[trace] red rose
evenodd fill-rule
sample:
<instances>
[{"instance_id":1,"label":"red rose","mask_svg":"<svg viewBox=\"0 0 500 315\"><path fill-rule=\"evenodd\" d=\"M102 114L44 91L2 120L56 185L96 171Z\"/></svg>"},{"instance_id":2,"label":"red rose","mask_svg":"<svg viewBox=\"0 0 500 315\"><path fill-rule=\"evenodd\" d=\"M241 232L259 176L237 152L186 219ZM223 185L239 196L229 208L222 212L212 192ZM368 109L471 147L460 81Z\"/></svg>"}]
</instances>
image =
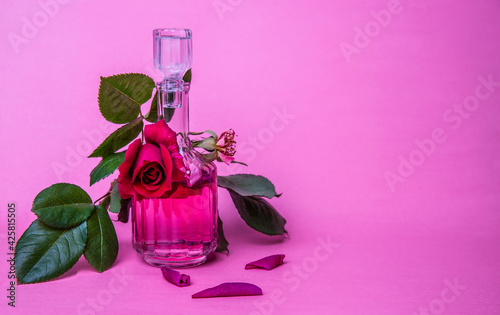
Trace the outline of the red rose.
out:
<instances>
[{"instance_id":1,"label":"red rose","mask_svg":"<svg viewBox=\"0 0 500 315\"><path fill-rule=\"evenodd\" d=\"M185 175L185 168L182 155L180 155L175 132L162 120L154 124L145 126L144 134L146 143L144 144L138 139L131 143L125 154L125 159L119 168L119 179L118 177L120 195L124 199L134 196L138 199L168 197L171 193L172 187L172 183L184 181Z\"/></svg>"}]
</instances>

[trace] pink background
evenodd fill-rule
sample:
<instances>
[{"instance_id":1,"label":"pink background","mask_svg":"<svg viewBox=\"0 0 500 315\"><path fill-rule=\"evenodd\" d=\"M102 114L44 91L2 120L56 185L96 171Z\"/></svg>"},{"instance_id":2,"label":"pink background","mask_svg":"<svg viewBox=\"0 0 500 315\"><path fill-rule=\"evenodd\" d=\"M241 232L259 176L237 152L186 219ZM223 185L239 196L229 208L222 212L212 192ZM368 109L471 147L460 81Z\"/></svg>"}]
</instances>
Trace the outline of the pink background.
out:
<instances>
[{"instance_id":1,"label":"pink background","mask_svg":"<svg viewBox=\"0 0 500 315\"><path fill-rule=\"evenodd\" d=\"M217 255L207 265L185 271L192 277L192 287L177 288L163 280L160 270L146 265L130 246L130 225L115 223L121 246L116 264L111 270L98 275L83 259L61 279L43 284L17 286L17 314L195 314L461 314L500 314L500 193L500 85L485 87L481 80L500 82L500 2L493 0L463 1L402 0L398 3L386 0L291 1L279 0L118 1L66 0L56 6L40 5L50 0L0 2L0 84L2 88L1 141L1 217L0 310L14 312L7 306L6 203L16 201L18 237L35 217L30 211L32 201L39 191L59 181L79 184L96 200L107 188L109 179L88 189L88 174L99 161L84 157L117 126L102 123L97 103L99 77L134 71L152 75L152 29L159 27L185 27L194 30L194 79L191 95L191 130L234 128L238 134L238 159L249 163L249 169L235 167L233 171L263 174L272 180L283 196L271 201L287 219L291 239L269 238L251 230L239 217L224 190L220 194L220 211L231 250L230 256ZM226 281L250 281L263 288L264 296L192 300L193 293ZM274 253L286 253L286 264L273 271L243 270L245 263ZM318 238L337 244L324 251ZM427 145L427 155L416 144L419 140ZM31 30L26 25L34 20L38 26ZM222 175L232 171L221 166ZM216 5L226 6L217 12Z\"/></svg>"}]
</instances>

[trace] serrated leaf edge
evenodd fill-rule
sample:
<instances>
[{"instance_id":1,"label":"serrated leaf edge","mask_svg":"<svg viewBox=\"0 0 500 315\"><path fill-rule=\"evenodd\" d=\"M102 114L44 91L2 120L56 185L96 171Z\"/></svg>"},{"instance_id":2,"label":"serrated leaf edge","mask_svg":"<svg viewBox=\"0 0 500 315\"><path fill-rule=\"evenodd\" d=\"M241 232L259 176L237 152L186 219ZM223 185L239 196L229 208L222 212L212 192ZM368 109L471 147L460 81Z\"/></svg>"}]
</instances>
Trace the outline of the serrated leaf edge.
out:
<instances>
[{"instance_id":1,"label":"serrated leaf edge","mask_svg":"<svg viewBox=\"0 0 500 315\"><path fill-rule=\"evenodd\" d=\"M98 171L98 167L102 168L108 163L112 161L111 157L114 155L121 154L125 153L125 151L120 151L122 152L116 152L110 155L103 157L102 159L95 168L91 171L90 176L90 186L108 177L113 174L116 170L116 169L112 172L103 177L100 178L96 180L92 181L93 174L97 173ZM101 163L107 158L109 158L108 161L107 161L101 165Z\"/></svg>"},{"instance_id":2,"label":"serrated leaf edge","mask_svg":"<svg viewBox=\"0 0 500 315\"><path fill-rule=\"evenodd\" d=\"M138 117L124 125L120 127L108 136L88 157L101 157L103 158L115 153L117 152L114 152L108 155L103 156L99 155L94 155L95 152L98 151L111 136L120 130L126 127L130 124L136 120L143 124L143 120L142 117ZM135 138L130 141L129 143L134 140L141 131L142 130L142 126ZM117 150L121 149L122 148L128 144L126 144L121 147L116 149ZM135 126L131 128L134 128L138 126ZM140 123L136 124L139 125L139 124Z\"/></svg>"},{"instance_id":3,"label":"serrated leaf edge","mask_svg":"<svg viewBox=\"0 0 500 315\"><path fill-rule=\"evenodd\" d=\"M57 278L65 273L71 269L76 263L80 258L84 251L86 246L83 246L83 250L82 251L74 263L70 264L70 265L67 270L63 270L62 272L58 273L57 273L50 278L46 278L46 279L34 282L24 282L17 277L17 272L16 275L16 279L19 284L33 284L46 282ZM54 230L64 230L56 240L51 244L49 248L52 248L54 245L67 230L75 228L79 225L73 227L69 227L65 229L55 229L51 228ZM39 262L40 260L43 256L39 256L37 261L30 270L34 268ZM86 224L85 232L85 245L87 241L87 226ZM29 225L28 229L37 221L35 220ZM86 221L83 221L80 225L86 223ZM17 247L17 242L16 244L16 249ZM28 272L25 276L29 274ZM43 222L40 223L44 224Z\"/></svg>"},{"instance_id":4,"label":"serrated leaf edge","mask_svg":"<svg viewBox=\"0 0 500 315\"><path fill-rule=\"evenodd\" d=\"M274 193L276 193L271 197L269 197L265 195L240 195L246 197L255 196L264 197L270 199L274 197L280 198L279 197L283 194L281 193L279 194L277 193L275 185L267 178L265 176L252 174L240 173L242 174L232 174L224 176L219 175L218 177L221 177L237 186L234 181L232 181L229 179L228 178L229 176L240 175L247 175L264 178L266 180L272 185ZM219 186L219 182L218 181L218 186L229 190L230 188L223 186Z\"/></svg>"}]
</instances>

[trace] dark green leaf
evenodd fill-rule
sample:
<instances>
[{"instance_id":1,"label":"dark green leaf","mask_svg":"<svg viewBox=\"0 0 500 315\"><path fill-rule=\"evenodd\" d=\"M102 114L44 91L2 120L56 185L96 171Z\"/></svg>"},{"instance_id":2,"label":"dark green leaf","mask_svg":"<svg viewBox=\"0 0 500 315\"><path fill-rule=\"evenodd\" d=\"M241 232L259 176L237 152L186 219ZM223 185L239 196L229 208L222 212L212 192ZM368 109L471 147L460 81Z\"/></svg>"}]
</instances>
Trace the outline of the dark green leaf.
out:
<instances>
[{"instance_id":1,"label":"dark green leaf","mask_svg":"<svg viewBox=\"0 0 500 315\"><path fill-rule=\"evenodd\" d=\"M90 197L85 191L76 185L64 183L59 183L51 186L41 191L35 198L31 211L35 213L42 222L49 226L57 228L66 228L78 225L85 221L91 215L94 206Z\"/></svg>"},{"instance_id":2,"label":"dark green leaf","mask_svg":"<svg viewBox=\"0 0 500 315\"><path fill-rule=\"evenodd\" d=\"M97 148L94 151L89 157L105 157L114 153L121 148L128 144L138 136L142 130L143 126L143 122L141 117L136 119L114 131L111 135L107 137L101 145Z\"/></svg>"},{"instance_id":3,"label":"dark green leaf","mask_svg":"<svg viewBox=\"0 0 500 315\"><path fill-rule=\"evenodd\" d=\"M133 73L128 74L124 74L107 77L101 77L101 81L99 89L99 108L104 118L111 122L120 124L127 123L137 118L140 112L140 106L151 98L152 92L155 86L154 80L143 74Z\"/></svg>"},{"instance_id":4,"label":"dark green leaf","mask_svg":"<svg viewBox=\"0 0 500 315\"><path fill-rule=\"evenodd\" d=\"M99 204L105 208L106 209L108 209L110 205L110 197L109 195L105 197Z\"/></svg>"},{"instance_id":5,"label":"dark green leaf","mask_svg":"<svg viewBox=\"0 0 500 315\"><path fill-rule=\"evenodd\" d=\"M286 221L273 206L261 197L251 196L242 196L230 189L228 189L231 197L240 215L249 226L258 231L268 235L282 235L287 232L284 227L286 223Z\"/></svg>"},{"instance_id":6,"label":"dark green leaf","mask_svg":"<svg viewBox=\"0 0 500 315\"><path fill-rule=\"evenodd\" d=\"M152 102L151 109L147 116L146 117L147 120L151 122L156 122L159 120L158 113L158 92L156 92ZM169 123L173 117L173 116L175 112L175 108L162 108L161 111L161 115L163 119L164 119L166 123ZM153 113L153 105L154 107L155 112L156 110L156 114ZM148 119L148 115L149 117L151 114L152 120Z\"/></svg>"},{"instance_id":7,"label":"dark green leaf","mask_svg":"<svg viewBox=\"0 0 500 315\"><path fill-rule=\"evenodd\" d=\"M158 121L158 106L157 108L158 102L158 98L157 100L158 95L158 91L155 92L157 93L155 93L152 101L149 113L145 116L145 118L148 122L155 123Z\"/></svg>"},{"instance_id":8,"label":"dark green leaf","mask_svg":"<svg viewBox=\"0 0 500 315\"><path fill-rule=\"evenodd\" d=\"M16 275L18 283L35 283L47 281L55 278L61 275L70 269L78 260L81 256L84 250L87 238L87 225L86 221L75 227L64 229L54 229L45 225L36 219L23 234L17 243L15 253L15 263Z\"/></svg>"},{"instance_id":9,"label":"dark green leaf","mask_svg":"<svg viewBox=\"0 0 500 315\"><path fill-rule=\"evenodd\" d=\"M192 72L190 68L189 70L186 70L188 71L184 74L183 79L184 82L191 82L192 76Z\"/></svg>"},{"instance_id":10,"label":"dark green leaf","mask_svg":"<svg viewBox=\"0 0 500 315\"><path fill-rule=\"evenodd\" d=\"M172 119L175 112L175 108L164 108L163 111L163 119L164 119L166 123L169 123Z\"/></svg>"},{"instance_id":11,"label":"dark green leaf","mask_svg":"<svg viewBox=\"0 0 500 315\"><path fill-rule=\"evenodd\" d=\"M118 221L123 223L127 223L129 218L129 212L132 200L131 198L126 198L128 199L122 199L120 211L118 217Z\"/></svg>"},{"instance_id":12,"label":"dark green leaf","mask_svg":"<svg viewBox=\"0 0 500 315\"><path fill-rule=\"evenodd\" d=\"M218 176L218 186L224 188L231 189L239 194L243 196L263 196L268 198L277 197L281 196L276 193L275 186L266 178L262 176L249 174L235 174L237 175L222 176Z\"/></svg>"},{"instance_id":13,"label":"dark green leaf","mask_svg":"<svg viewBox=\"0 0 500 315\"><path fill-rule=\"evenodd\" d=\"M109 211L113 213L118 213L120 212L121 204L122 200L119 193L119 188L117 180L113 185L111 190L110 193L110 204Z\"/></svg>"},{"instance_id":14,"label":"dark green leaf","mask_svg":"<svg viewBox=\"0 0 500 315\"><path fill-rule=\"evenodd\" d=\"M218 216L218 238L217 247L215 251L218 252L222 252L229 253L228 246L229 244L226 238L225 237L223 230L223 224L220 218L220 216Z\"/></svg>"},{"instance_id":15,"label":"dark green leaf","mask_svg":"<svg viewBox=\"0 0 500 315\"><path fill-rule=\"evenodd\" d=\"M116 260L118 252L118 242L116 232L113 224L105 208L99 205L100 206L96 206L95 210L91 216L87 221L88 229L88 233L87 244L84 252L84 256L91 266L99 272L102 272L110 268Z\"/></svg>"},{"instance_id":16,"label":"dark green leaf","mask_svg":"<svg viewBox=\"0 0 500 315\"><path fill-rule=\"evenodd\" d=\"M113 173L123 162L125 157L125 151L109 155L103 158L99 164L91 171L90 176L90 186L97 182L107 177Z\"/></svg>"}]
</instances>

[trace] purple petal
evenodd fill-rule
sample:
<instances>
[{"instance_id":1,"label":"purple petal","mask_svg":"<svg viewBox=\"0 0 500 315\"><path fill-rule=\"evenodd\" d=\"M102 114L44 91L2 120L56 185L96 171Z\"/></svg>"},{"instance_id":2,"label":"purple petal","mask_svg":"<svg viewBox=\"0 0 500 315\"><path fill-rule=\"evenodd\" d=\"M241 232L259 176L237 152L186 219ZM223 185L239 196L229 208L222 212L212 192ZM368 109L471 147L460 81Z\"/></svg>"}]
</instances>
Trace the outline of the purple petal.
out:
<instances>
[{"instance_id":1,"label":"purple petal","mask_svg":"<svg viewBox=\"0 0 500 315\"><path fill-rule=\"evenodd\" d=\"M272 255L253 262L248 263L245 267L245 269L262 269L271 270L283 264L283 261L285 257L286 256L282 254L278 254L276 255Z\"/></svg>"},{"instance_id":2,"label":"purple petal","mask_svg":"<svg viewBox=\"0 0 500 315\"><path fill-rule=\"evenodd\" d=\"M258 286L248 283L223 283L219 285L211 288L209 288L199 292L192 295L192 298L202 298L219 297L238 296L242 296L263 295L262 290Z\"/></svg>"},{"instance_id":3,"label":"purple petal","mask_svg":"<svg viewBox=\"0 0 500 315\"><path fill-rule=\"evenodd\" d=\"M182 274L179 272L170 268L163 266L161 269L162 273L166 280L180 287L189 286L190 284L190 276L188 275Z\"/></svg>"}]
</instances>

